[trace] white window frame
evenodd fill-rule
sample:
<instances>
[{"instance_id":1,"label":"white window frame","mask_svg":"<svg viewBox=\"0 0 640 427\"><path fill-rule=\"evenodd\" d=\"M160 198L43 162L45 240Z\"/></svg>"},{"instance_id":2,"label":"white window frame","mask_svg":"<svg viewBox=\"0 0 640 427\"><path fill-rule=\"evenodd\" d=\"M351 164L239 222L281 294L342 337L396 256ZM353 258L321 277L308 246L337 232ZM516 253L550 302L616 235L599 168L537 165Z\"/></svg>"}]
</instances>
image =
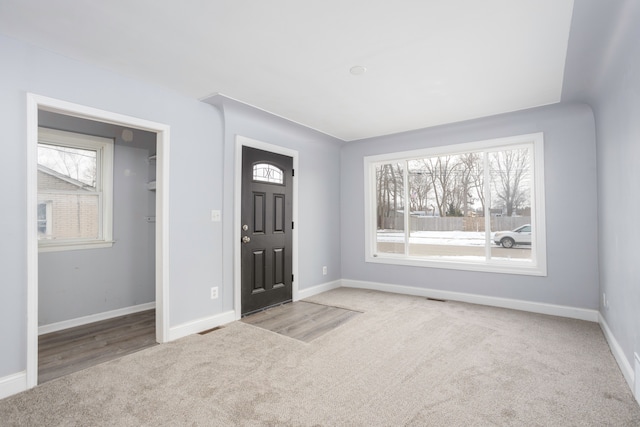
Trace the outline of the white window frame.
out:
<instances>
[{"instance_id":1,"label":"white window frame","mask_svg":"<svg viewBox=\"0 0 640 427\"><path fill-rule=\"evenodd\" d=\"M544 174L544 141L543 132L510 137L428 148L417 150L369 156L364 158L365 222L365 262L375 263L488 272L542 276L547 276ZM531 147L532 155L530 162L531 172L533 176L531 194L531 223L533 228L532 237L532 261L527 263L516 263L494 259L482 261L445 260L431 258L411 256L404 254L376 253L377 232L376 211L376 166L382 164L400 162L418 158L460 154L471 152L494 151L502 149L506 150L521 147L525 145ZM405 216L405 223L408 219L408 213ZM486 245L490 245L489 238Z\"/></svg>"},{"instance_id":2,"label":"white window frame","mask_svg":"<svg viewBox=\"0 0 640 427\"><path fill-rule=\"evenodd\" d=\"M39 239L38 244L38 252L49 252L75 250L103 248L113 247L113 179L114 143L113 139L40 127L38 127L38 143L89 150L95 150L97 154L96 191L99 195L99 234L98 239Z\"/></svg>"}]
</instances>

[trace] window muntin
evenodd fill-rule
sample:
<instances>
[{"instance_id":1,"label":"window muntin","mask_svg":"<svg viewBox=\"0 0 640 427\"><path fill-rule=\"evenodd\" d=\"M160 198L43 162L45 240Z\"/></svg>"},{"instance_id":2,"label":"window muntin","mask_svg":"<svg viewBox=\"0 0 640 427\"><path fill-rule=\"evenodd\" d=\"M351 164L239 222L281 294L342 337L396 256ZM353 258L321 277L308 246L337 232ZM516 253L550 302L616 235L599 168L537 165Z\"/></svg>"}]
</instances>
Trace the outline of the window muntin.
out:
<instances>
[{"instance_id":1,"label":"window muntin","mask_svg":"<svg viewBox=\"0 0 640 427\"><path fill-rule=\"evenodd\" d=\"M284 184L284 174L283 170L273 165L266 163L258 163L253 165L253 180L258 181L279 184Z\"/></svg>"},{"instance_id":2,"label":"window muntin","mask_svg":"<svg viewBox=\"0 0 640 427\"><path fill-rule=\"evenodd\" d=\"M546 274L546 251L544 239L544 203L542 133L411 152L365 157L367 196L366 238L367 262L389 263L541 275ZM525 224L532 226L534 233L514 233L515 246L509 248L496 244L493 239L496 232L509 232Z\"/></svg>"},{"instance_id":3,"label":"window muntin","mask_svg":"<svg viewBox=\"0 0 640 427\"><path fill-rule=\"evenodd\" d=\"M38 234L40 250L62 250L112 246L112 192L113 140L70 132L39 128L38 159L38 197L40 201L38 207Z\"/></svg>"}]
</instances>

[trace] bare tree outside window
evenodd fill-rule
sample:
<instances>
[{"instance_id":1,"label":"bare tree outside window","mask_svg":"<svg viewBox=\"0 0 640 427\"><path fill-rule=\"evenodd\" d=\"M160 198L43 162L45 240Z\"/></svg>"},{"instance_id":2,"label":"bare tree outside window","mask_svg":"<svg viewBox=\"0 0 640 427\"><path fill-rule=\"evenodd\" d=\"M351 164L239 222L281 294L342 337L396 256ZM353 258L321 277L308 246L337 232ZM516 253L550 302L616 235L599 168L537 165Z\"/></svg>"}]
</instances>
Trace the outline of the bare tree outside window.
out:
<instances>
[{"instance_id":1,"label":"bare tree outside window","mask_svg":"<svg viewBox=\"0 0 640 427\"><path fill-rule=\"evenodd\" d=\"M404 209L403 196L404 189L403 178L403 170L400 164L385 164L376 167L377 187L377 207L378 229L396 229L396 218L399 212Z\"/></svg>"},{"instance_id":2,"label":"bare tree outside window","mask_svg":"<svg viewBox=\"0 0 640 427\"><path fill-rule=\"evenodd\" d=\"M540 201L540 186L534 187L533 157L540 157L541 138L533 141L512 141L499 145L492 141L466 144L464 148L453 146L449 155L441 147L436 150L428 149L401 160L396 157L385 161L384 156L375 156L370 164L375 170L375 211L375 243L371 257L397 260L406 258L412 262L423 259L467 263L494 263L504 265L533 265L537 259L533 254L539 249L537 243L541 238L539 234L532 238L536 231L533 197ZM504 245L505 235L513 236L511 245Z\"/></svg>"},{"instance_id":3,"label":"bare tree outside window","mask_svg":"<svg viewBox=\"0 0 640 427\"><path fill-rule=\"evenodd\" d=\"M410 160L408 163L408 174L410 205L411 211L412 213L428 215L429 213L433 214L433 210L430 206L429 202L429 198L432 191L432 183L423 165L422 161Z\"/></svg>"},{"instance_id":4,"label":"bare tree outside window","mask_svg":"<svg viewBox=\"0 0 640 427\"><path fill-rule=\"evenodd\" d=\"M462 210L463 216L469 216L477 210L483 213L485 205L484 197L484 177L483 156L479 153L467 153L460 156L460 161L463 166L461 180L461 190L464 197ZM480 204L479 209L472 209L477 200Z\"/></svg>"},{"instance_id":5,"label":"bare tree outside window","mask_svg":"<svg viewBox=\"0 0 640 427\"><path fill-rule=\"evenodd\" d=\"M529 150L525 148L521 149L508 150L491 153L490 159L492 183L495 190L495 201L499 201L504 208L506 216L510 217L516 215L518 210L525 207L528 203L529 197Z\"/></svg>"},{"instance_id":6,"label":"bare tree outside window","mask_svg":"<svg viewBox=\"0 0 640 427\"><path fill-rule=\"evenodd\" d=\"M402 242L387 242L386 236L391 232L403 232L404 228L404 211L405 207L404 198L404 169L400 163L392 164L381 164L376 167L377 227L377 245L382 248L387 253L394 253L401 254L405 252L405 244Z\"/></svg>"},{"instance_id":7,"label":"bare tree outside window","mask_svg":"<svg viewBox=\"0 0 640 427\"><path fill-rule=\"evenodd\" d=\"M449 211L450 205L454 203L454 195L456 191L456 170L459 164L458 156L438 156L440 157L422 159L428 177L431 181L434 200L440 217L447 216L447 212Z\"/></svg>"},{"instance_id":8,"label":"bare tree outside window","mask_svg":"<svg viewBox=\"0 0 640 427\"><path fill-rule=\"evenodd\" d=\"M50 169L84 184L95 189L96 184L97 168L97 151L91 150L44 144L38 144L38 163Z\"/></svg>"}]
</instances>

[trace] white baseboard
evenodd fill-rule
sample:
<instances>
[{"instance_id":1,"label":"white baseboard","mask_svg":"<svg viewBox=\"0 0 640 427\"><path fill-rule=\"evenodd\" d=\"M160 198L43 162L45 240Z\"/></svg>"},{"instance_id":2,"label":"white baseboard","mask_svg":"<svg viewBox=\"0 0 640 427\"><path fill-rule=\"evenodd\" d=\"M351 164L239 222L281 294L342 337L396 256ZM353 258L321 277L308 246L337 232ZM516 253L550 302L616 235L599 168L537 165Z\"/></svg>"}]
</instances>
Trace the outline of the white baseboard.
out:
<instances>
[{"instance_id":1,"label":"white baseboard","mask_svg":"<svg viewBox=\"0 0 640 427\"><path fill-rule=\"evenodd\" d=\"M156 305L154 302L142 304L133 306L95 314L46 325L38 326L38 335L54 332L95 322L144 311L154 309Z\"/></svg>"},{"instance_id":2,"label":"white baseboard","mask_svg":"<svg viewBox=\"0 0 640 427\"><path fill-rule=\"evenodd\" d=\"M27 379L26 372L25 371L7 376L0 379L0 400L10 396L21 392L27 390Z\"/></svg>"},{"instance_id":3,"label":"white baseboard","mask_svg":"<svg viewBox=\"0 0 640 427\"><path fill-rule=\"evenodd\" d=\"M187 336L214 328L237 320L235 311L231 310L223 313L189 322L170 328L169 333L168 341L176 340Z\"/></svg>"},{"instance_id":4,"label":"white baseboard","mask_svg":"<svg viewBox=\"0 0 640 427\"><path fill-rule=\"evenodd\" d=\"M635 363L634 361L635 367L634 371L635 383L634 394L637 401L640 405L640 356L638 353L634 353L634 355Z\"/></svg>"},{"instance_id":5,"label":"white baseboard","mask_svg":"<svg viewBox=\"0 0 640 427\"><path fill-rule=\"evenodd\" d=\"M635 377L633 369L630 362L626 358L622 349L609 327L604 317L599 313L599 323L611 350L626 381L632 391L634 390L634 381ZM636 394L636 399L640 398Z\"/></svg>"},{"instance_id":6,"label":"white baseboard","mask_svg":"<svg viewBox=\"0 0 640 427\"><path fill-rule=\"evenodd\" d=\"M386 292L418 296L471 303L537 313L595 322L598 322L598 311L573 307L533 302L511 299L455 292L413 287L372 282L349 280L342 280L342 287L348 287L382 291Z\"/></svg>"},{"instance_id":7,"label":"white baseboard","mask_svg":"<svg viewBox=\"0 0 640 427\"><path fill-rule=\"evenodd\" d=\"M337 280L335 281L326 283L303 289L298 291L296 300L300 300L306 298L308 298L321 293L324 292L341 287L343 281Z\"/></svg>"}]
</instances>

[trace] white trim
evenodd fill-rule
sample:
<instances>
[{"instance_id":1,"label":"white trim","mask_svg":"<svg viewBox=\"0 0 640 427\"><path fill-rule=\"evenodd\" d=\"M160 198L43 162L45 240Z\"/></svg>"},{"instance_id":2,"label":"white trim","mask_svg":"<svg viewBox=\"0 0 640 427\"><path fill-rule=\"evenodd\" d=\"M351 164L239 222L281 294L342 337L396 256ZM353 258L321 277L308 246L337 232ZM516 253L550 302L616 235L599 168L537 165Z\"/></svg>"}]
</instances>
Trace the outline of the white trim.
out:
<instances>
[{"instance_id":1,"label":"white trim","mask_svg":"<svg viewBox=\"0 0 640 427\"><path fill-rule=\"evenodd\" d=\"M626 357L623 350L610 329L605 319L600 312L598 313L599 317L598 321L606 339L617 363L629 387L633 392L634 386L634 382L635 376L631 364Z\"/></svg>"},{"instance_id":2,"label":"white trim","mask_svg":"<svg viewBox=\"0 0 640 427\"><path fill-rule=\"evenodd\" d=\"M300 280L298 268L298 230L300 226L298 218L298 184L300 177L300 171L298 166L299 156L298 151L249 138L236 134L235 141L234 199L233 243L234 263L234 308L237 320L241 318L241 247L238 243L241 239L241 202L242 180L242 147L246 146L287 156L293 158L293 167L295 174L292 185L293 198L292 217L295 226L292 232L292 273L295 279L292 284L292 301L298 300L298 284Z\"/></svg>"},{"instance_id":3,"label":"white trim","mask_svg":"<svg viewBox=\"0 0 640 427\"><path fill-rule=\"evenodd\" d=\"M634 353L634 376L635 382L634 395L636 399L636 400L640 405L640 356L638 353Z\"/></svg>"},{"instance_id":4,"label":"white trim","mask_svg":"<svg viewBox=\"0 0 640 427\"><path fill-rule=\"evenodd\" d=\"M457 144L440 146L408 151L367 156L363 157L364 169L364 194L365 262L375 263L424 267L539 276L547 276L546 243L544 167L544 133L536 133ZM404 254L376 253L376 185L375 166L384 163L407 161L415 158L459 154L474 152L493 152L500 149L510 149L513 148L531 148L530 164L534 179L531 190L533 239L531 262L522 263L490 259L466 262L463 258L442 260L435 257L428 257L409 256L407 247ZM408 221L409 215L408 209L405 209L405 222ZM404 199L408 199L408 186L404 185L406 194ZM487 254L491 243L487 238ZM407 171L404 167L404 178L406 181ZM405 230L407 240L409 230Z\"/></svg>"},{"instance_id":5,"label":"white trim","mask_svg":"<svg viewBox=\"0 0 640 427\"><path fill-rule=\"evenodd\" d=\"M37 183L37 157L39 96L27 93L27 110L26 114L27 126L27 138L26 157L27 163L26 167L27 177L27 234L27 319L26 380L25 389L37 386L38 360L38 243L37 227L32 226L37 220L37 204L38 200Z\"/></svg>"},{"instance_id":6,"label":"white trim","mask_svg":"<svg viewBox=\"0 0 640 427\"><path fill-rule=\"evenodd\" d=\"M26 114L27 124L27 168L27 224L32 225L27 227L27 337L26 366L27 388L35 387L37 383L38 361L38 252L37 223L37 153L38 131L38 111L42 110L156 133L157 158L156 167L157 184L156 199L156 340L161 343L168 341L169 335L169 197L169 160L170 126L163 124L68 102L27 92L27 110Z\"/></svg>"},{"instance_id":7,"label":"white trim","mask_svg":"<svg viewBox=\"0 0 640 427\"><path fill-rule=\"evenodd\" d=\"M230 323L236 320L236 311L228 311L216 315L192 321L170 328L168 336L170 342L181 338L226 324Z\"/></svg>"},{"instance_id":8,"label":"white trim","mask_svg":"<svg viewBox=\"0 0 640 427\"><path fill-rule=\"evenodd\" d=\"M298 298L293 300L295 301L311 297L321 293L329 291L338 288L342 286L341 280L338 280L321 284L308 288L302 289L298 291Z\"/></svg>"},{"instance_id":9,"label":"white trim","mask_svg":"<svg viewBox=\"0 0 640 427\"><path fill-rule=\"evenodd\" d=\"M342 287L366 289L401 294L456 301L510 309L582 320L594 322L598 322L598 311L574 307L503 298L456 292L381 283L350 280L342 279Z\"/></svg>"},{"instance_id":10,"label":"white trim","mask_svg":"<svg viewBox=\"0 0 640 427\"><path fill-rule=\"evenodd\" d=\"M169 182L170 136L170 129L168 125L163 125L163 131L157 131L156 142L156 203L155 234L156 238L155 259L155 264L156 287L155 291L156 305L156 342L164 343L169 341L170 316L170 283L169 268L170 264L169 253L169 218L170 214L169 195Z\"/></svg>"},{"instance_id":11,"label":"white trim","mask_svg":"<svg viewBox=\"0 0 640 427\"><path fill-rule=\"evenodd\" d=\"M101 209L98 213L99 234L97 239L93 241L78 239L50 240L39 240L39 251L43 252L88 249L107 248L113 246L113 179L114 157L114 139L61 130L38 127L38 143L62 147L69 147L87 150L95 150L97 154L96 159L96 187L91 195L99 195L100 199ZM48 191L43 194L51 194L55 191Z\"/></svg>"},{"instance_id":12,"label":"white trim","mask_svg":"<svg viewBox=\"0 0 640 427\"><path fill-rule=\"evenodd\" d=\"M136 313L153 309L157 306L155 302L148 302L150 303L141 304L109 311L67 320L46 325L39 326L38 330L38 334L41 335L71 328L109 319Z\"/></svg>"},{"instance_id":13,"label":"white trim","mask_svg":"<svg viewBox=\"0 0 640 427\"><path fill-rule=\"evenodd\" d=\"M10 396L21 392L27 390L27 375L25 371L21 372L0 378L0 400Z\"/></svg>"},{"instance_id":14,"label":"white trim","mask_svg":"<svg viewBox=\"0 0 640 427\"><path fill-rule=\"evenodd\" d=\"M40 254L41 253L53 252L70 251L77 250L94 249L111 248L116 241L110 240L107 241L101 240L98 241L84 241L81 243L60 242L47 244L46 246L39 246L38 250ZM38 241L42 243L42 240Z\"/></svg>"}]
</instances>

